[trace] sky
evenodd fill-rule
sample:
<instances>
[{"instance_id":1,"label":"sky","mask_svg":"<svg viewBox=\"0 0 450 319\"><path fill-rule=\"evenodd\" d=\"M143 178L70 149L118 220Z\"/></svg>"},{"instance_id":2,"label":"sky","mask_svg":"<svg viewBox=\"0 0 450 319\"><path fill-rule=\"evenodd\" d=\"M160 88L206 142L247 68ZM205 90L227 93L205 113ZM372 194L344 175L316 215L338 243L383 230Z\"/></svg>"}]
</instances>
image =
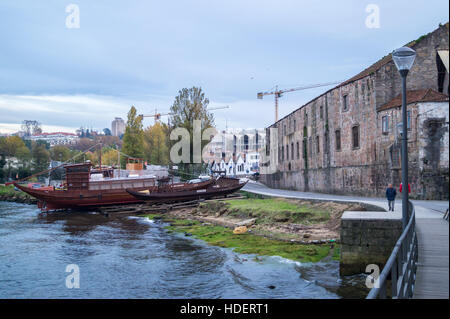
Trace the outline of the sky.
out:
<instances>
[{"instance_id":1,"label":"sky","mask_svg":"<svg viewBox=\"0 0 450 319\"><path fill-rule=\"evenodd\" d=\"M114 0L0 0L0 133L11 133L19 130L22 120L38 120L46 132L59 131L71 132L81 127L98 129L109 128L114 117L126 118L130 106L134 105L140 113L168 112L179 90L186 87L201 86L212 107L229 105L230 108L213 111L217 128L262 128L274 122L274 95L256 99L257 92L269 91L277 85L281 89L348 79L393 50L437 28L439 24L448 22L449 3L444 0L348 1L240 0L217 1L213 0L167 0L163 1L133 0L124 1ZM331 86L286 93L280 100L279 118L283 117L313 98L331 88ZM79 10L79 28L68 28L74 23L72 10L66 11L69 4L75 4ZM366 11L372 4L378 8L378 22L367 25L366 21L376 13L373 9ZM145 118L144 126L153 124L153 119Z\"/></svg>"}]
</instances>

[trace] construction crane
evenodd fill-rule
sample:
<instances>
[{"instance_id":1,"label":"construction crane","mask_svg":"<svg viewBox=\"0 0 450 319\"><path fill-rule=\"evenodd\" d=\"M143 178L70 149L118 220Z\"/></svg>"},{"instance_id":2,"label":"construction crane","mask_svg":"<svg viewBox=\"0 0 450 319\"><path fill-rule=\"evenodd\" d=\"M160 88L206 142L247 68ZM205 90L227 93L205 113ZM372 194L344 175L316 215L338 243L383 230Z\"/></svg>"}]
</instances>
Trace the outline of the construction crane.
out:
<instances>
[{"instance_id":1,"label":"construction crane","mask_svg":"<svg viewBox=\"0 0 450 319\"><path fill-rule=\"evenodd\" d=\"M156 109L154 114L145 115L143 114L137 115L143 119L145 117L154 117L155 122L156 124L156 121L160 120L161 116L172 115L176 114L172 112L166 113L158 113ZM207 108L207 111L209 111L223 109L229 108L229 105L225 105L227 106L221 106L217 107Z\"/></svg>"},{"instance_id":2,"label":"construction crane","mask_svg":"<svg viewBox=\"0 0 450 319\"><path fill-rule=\"evenodd\" d=\"M313 88L332 85L342 83L342 81L337 81L333 82L330 82L318 84L315 84L304 86L288 89L278 90L278 86L275 86L275 90L274 91L266 92L261 92L257 93L257 98L262 100L264 95L274 95L275 99L275 122L279 121L278 120L278 99L283 96L281 95L284 93L303 90Z\"/></svg>"},{"instance_id":3,"label":"construction crane","mask_svg":"<svg viewBox=\"0 0 450 319\"><path fill-rule=\"evenodd\" d=\"M154 117L154 120L156 124L156 121L160 120L161 116L172 115L176 114L171 112L167 113L158 113L156 108L155 107L155 112L156 113L147 115L141 114L138 116L142 118L147 117Z\"/></svg>"},{"instance_id":4,"label":"construction crane","mask_svg":"<svg viewBox=\"0 0 450 319\"><path fill-rule=\"evenodd\" d=\"M224 105L226 106L221 106L208 108L205 110L209 111L222 109L226 109L229 108L229 105Z\"/></svg>"}]
</instances>

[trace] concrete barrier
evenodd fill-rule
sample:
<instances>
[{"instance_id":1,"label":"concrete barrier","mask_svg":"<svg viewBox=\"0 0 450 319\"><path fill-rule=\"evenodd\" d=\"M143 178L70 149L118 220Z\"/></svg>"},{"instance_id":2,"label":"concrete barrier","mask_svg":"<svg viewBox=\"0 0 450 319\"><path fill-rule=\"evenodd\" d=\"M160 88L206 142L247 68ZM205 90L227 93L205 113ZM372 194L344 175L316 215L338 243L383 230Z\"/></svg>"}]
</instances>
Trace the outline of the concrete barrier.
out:
<instances>
[{"instance_id":1,"label":"concrete barrier","mask_svg":"<svg viewBox=\"0 0 450 319\"><path fill-rule=\"evenodd\" d=\"M347 211L343 215L341 221L341 233L340 237L341 243L340 274L345 276L364 273L367 265L372 264L378 265L381 271L391 253L394 246L402 232L402 219L400 213L392 212Z\"/></svg>"}]
</instances>

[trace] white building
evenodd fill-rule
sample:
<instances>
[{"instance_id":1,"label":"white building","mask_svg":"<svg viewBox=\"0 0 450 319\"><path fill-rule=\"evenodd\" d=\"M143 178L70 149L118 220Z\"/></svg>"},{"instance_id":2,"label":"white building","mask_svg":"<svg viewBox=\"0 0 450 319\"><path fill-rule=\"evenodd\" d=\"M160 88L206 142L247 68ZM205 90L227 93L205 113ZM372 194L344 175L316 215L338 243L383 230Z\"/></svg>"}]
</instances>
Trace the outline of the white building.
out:
<instances>
[{"instance_id":1,"label":"white building","mask_svg":"<svg viewBox=\"0 0 450 319\"><path fill-rule=\"evenodd\" d=\"M212 161L219 161L222 159L233 157L236 159L240 156L246 156L251 153L257 153L265 149L266 133L264 129L228 129L219 132L214 137L210 143L206 146L206 150L203 154L203 158L205 162Z\"/></svg>"},{"instance_id":2,"label":"white building","mask_svg":"<svg viewBox=\"0 0 450 319\"><path fill-rule=\"evenodd\" d=\"M79 138L76 134L72 133L60 132L56 132L52 133L43 133L29 136L24 138L29 140L36 141L45 141L49 143L51 147L58 145L71 145L76 144Z\"/></svg>"},{"instance_id":3,"label":"white building","mask_svg":"<svg viewBox=\"0 0 450 319\"><path fill-rule=\"evenodd\" d=\"M126 125L123 119L119 117L117 117L112 121L111 128L111 134L114 136L119 136L123 134L124 134Z\"/></svg>"}]
</instances>

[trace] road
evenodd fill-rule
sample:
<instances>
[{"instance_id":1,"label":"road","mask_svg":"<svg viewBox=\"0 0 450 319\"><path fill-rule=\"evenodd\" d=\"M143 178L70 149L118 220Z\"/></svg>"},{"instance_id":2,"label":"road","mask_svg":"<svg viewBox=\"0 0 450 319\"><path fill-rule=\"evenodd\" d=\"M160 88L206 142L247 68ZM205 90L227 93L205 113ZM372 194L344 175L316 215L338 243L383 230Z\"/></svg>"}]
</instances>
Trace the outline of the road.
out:
<instances>
[{"instance_id":1,"label":"road","mask_svg":"<svg viewBox=\"0 0 450 319\"><path fill-rule=\"evenodd\" d=\"M416 233L418 238L419 254L417 266L416 282L414 292L414 298L421 299L440 298L449 299L449 223L442 218L449 205L449 201L438 201L412 200L415 208L416 216ZM359 202L378 206L388 211L387 199L382 198L366 197L342 195L336 195L289 190L275 189L270 188L258 182L250 181L242 190L254 193L269 196L304 199L330 200L334 201ZM401 194L396 201L394 214L401 217L402 211Z\"/></svg>"}]
</instances>

